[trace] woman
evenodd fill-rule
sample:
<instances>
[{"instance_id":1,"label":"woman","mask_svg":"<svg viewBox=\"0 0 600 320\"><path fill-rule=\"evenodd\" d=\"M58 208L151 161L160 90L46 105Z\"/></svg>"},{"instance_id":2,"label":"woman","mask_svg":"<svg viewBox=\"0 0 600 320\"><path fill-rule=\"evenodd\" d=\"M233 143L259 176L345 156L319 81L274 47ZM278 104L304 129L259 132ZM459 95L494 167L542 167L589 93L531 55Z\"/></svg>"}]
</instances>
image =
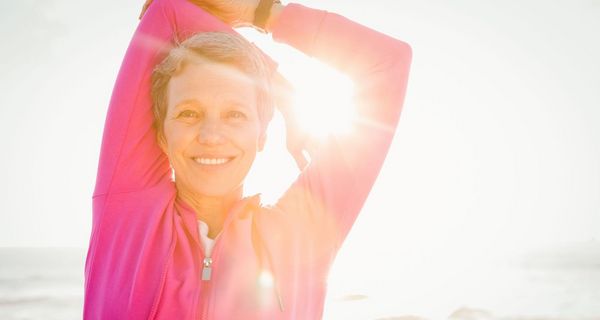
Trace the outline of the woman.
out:
<instances>
[{"instance_id":1,"label":"woman","mask_svg":"<svg viewBox=\"0 0 600 320\"><path fill-rule=\"evenodd\" d=\"M322 315L329 267L367 197L384 160L397 124L405 92L411 56L410 47L405 43L364 27L338 15L293 4L284 5L275 1L243 0L226 1L220 0L197 1L197 5L183 0L155 0L148 7L132 40L119 74L108 111L93 202L93 226L86 264L84 319L319 319ZM286 43L337 68L354 79L356 91L354 96L359 119L350 134L329 136L321 145L297 179L276 203L263 206L258 195L242 198L243 181L256 155L264 144L272 94L269 88L272 67L260 53L236 36L231 26L251 24L273 34L274 40ZM233 58L222 54L237 51Z\"/></svg>"}]
</instances>

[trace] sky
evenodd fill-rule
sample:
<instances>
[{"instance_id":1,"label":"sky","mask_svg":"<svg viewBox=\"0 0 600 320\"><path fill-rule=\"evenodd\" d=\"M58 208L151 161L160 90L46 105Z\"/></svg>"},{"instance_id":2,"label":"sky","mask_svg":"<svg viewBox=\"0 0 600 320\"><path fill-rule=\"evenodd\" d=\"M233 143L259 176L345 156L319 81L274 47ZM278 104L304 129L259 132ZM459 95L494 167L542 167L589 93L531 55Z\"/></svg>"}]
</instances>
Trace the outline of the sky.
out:
<instances>
[{"instance_id":1,"label":"sky","mask_svg":"<svg viewBox=\"0 0 600 320\"><path fill-rule=\"evenodd\" d=\"M338 257L334 270L340 271L337 285L346 289L359 288L366 281L385 284L385 275L446 261L473 262L500 254L565 243L600 241L600 53L600 1L439 1L305 1L299 3L332 11L409 43L414 51L407 94L398 130L385 164L365 206ZM104 119L116 73L136 25L142 1L26 1L0 1L0 36L4 43L0 52L0 97L1 175L0 246L58 246L87 247L91 228L91 201ZM345 101L349 87L334 71L256 32L241 31L280 63L281 71L307 95L330 96L331 101ZM259 158L248 179L247 192L263 192L265 197L275 197L297 174L292 160L283 148L281 119L276 118L269 132L268 148ZM354 274L367 275L345 286L340 279Z\"/></svg>"},{"instance_id":2,"label":"sky","mask_svg":"<svg viewBox=\"0 0 600 320\"><path fill-rule=\"evenodd\" d=\"M600 99L600 42L594 32L600 29L600 1L543 2L529 1L498 3L490 1L416 2L379 0L367 3L340 1L319 2L303 0L303 4L336 12L409 43L414 50L408 91L399 128L383 170L356 228L366 233L381 229L411 243L432 234L467 241L475 237L515 244L597 240L600 234L600 153L599 149ZM141 3L112 1L96 2L53 1L0 2L0 31L4 43L0 58L3 72L0 81L4 93L0 96L3 170L0 181L3 209L0 213L0 246L86 246L90 229L90 205L105 112L119 65L135 27ZM320 85L306 86L318 78L337 83L336 74L295 51L254 32L241 31L279 61L283 73L307 91L319 89ZM255 175L261 177L260 169L278 163L283 178L261 186L250 177L248 190L282 188L297 174L287 153L273 151L260 157ZM270 136L272 149L281 145L281 128Z\"/></svg>"},{"instance_id":3,"label":"sky","mask_svg":"<svg viewBox=\"0 0 600 320\"><path fill-rule=\"evenodd\" d=\"M367 3L302 1L304 5L330 10L409 43L413 49L413 63L401 121L387 161L355 229L356 233L394 235L399 242L419 243L434 238L468 242L477 237L509 249L514 245L597 240L600 235L600 157L599 145L600 103L600 41L593 34L600 29L600 3L596 1L495 3L491 1L417 2L379 0ZM3 72L0 82L2 87L0 127L4 154L0 161L4 169L0 181L3 209L0 213L0 246L87 246L91 219L91 199L104 117L118 67L136 25L140 3L111 1L97 2L52 1L0 2L0 30L4 44L0 56ZM309 84L317 79L343 83L333 71L262 35L246 30L240 31L279 61L283 73L308 93L323 86ZM269 141L271 148L260 157L246 187L249 191L280 190L296 175L290 156L276 149L282 145L281 123L274 122ZM256 183L265 167L272 169L275 162L282 178L268 183ZM327 91L333 96L345 97L343 84L340 90Z\"/></svg>"}]
</instances>

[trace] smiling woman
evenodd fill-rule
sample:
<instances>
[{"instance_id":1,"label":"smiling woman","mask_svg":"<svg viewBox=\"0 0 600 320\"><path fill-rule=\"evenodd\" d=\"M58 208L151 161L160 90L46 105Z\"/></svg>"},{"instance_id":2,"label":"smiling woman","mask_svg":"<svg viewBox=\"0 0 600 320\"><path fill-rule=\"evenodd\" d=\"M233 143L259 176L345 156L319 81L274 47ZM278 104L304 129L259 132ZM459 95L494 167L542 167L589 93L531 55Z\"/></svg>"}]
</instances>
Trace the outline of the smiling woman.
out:
<instances>
[{"instance_id":1,"label":"smiling woman","mask_svg":"<svg viewBox=\"0 0 600 320\"><path fill-rule=\"evenodd\" d=\"M155 125L160 146L169 159L175 174L175 182L180 198L198 207L203 198L228 195L233 199L242 197L242 182L247 174L258 152L264 148L267 126L272 116L272 103L268 97L267 66L249 43L236 36L226 33L206 32L189 38L171 53L153 72L153 91ZM220 231L220 227L213 225L209 235L215 237ZM203 215L206 210L198 210L198 218L203 220L212 219Z\"/></svg>"},{"instance_id":2,"label":"smiling woman","mask_svg":"<svg viewBox=\"0 0 600 320\"><path fill-rule=\"evenodd\" d=\"M207 12L184 0L147 1L147 9L130 45L117 81L107 118L93 205L94 220L87 260L84 317L90 319L315 319L322 317L328 271L336 254L360 211L381 168L398 122L405 91L412 51L407 44L357 24L339 15L298 5L265 0L197 1ZM262 204L259 195L243 197L243 183L257 155L265 145L267 126L272 117L274 101L286 119L286 131L300 143L289 149L292 154L307 150L305 138L294 134L293 115L300 118L307 114L316 125L332 127L331 119L345 119L355 108L356 120L344 135L334 130L321 138L318 150L313 148L310 163L299 165L301 172L280 198L272 204ZM300 103L311 104L317 112L287 112L284 86L272 91L272 83L285 84L265 55L230 28L250 24L272 34L274 38L330 65L353 81L352 103L344 99L327 100L327 92L316 100L299 99Z\"/></svg>"},{"instance_id":3,"label":"smiling woman","mask_svg":"<svg viewBox=\"0 0 600 320\"><path fill-rule=\"evenodd\" d=\"M195 195L216 196L226 194L232 191L242 195L241 185L251 166L257 153L264 145L264 135L261 135L256 105L256 92L242 77L232 77L223 72L221 66L207 65L189 65L179 74L171 79L169 87L168 110L164 125L164 134L161 146L169 158L175 174L178 193L185 198L194 199Z\"/></svg>"}]
</instances>

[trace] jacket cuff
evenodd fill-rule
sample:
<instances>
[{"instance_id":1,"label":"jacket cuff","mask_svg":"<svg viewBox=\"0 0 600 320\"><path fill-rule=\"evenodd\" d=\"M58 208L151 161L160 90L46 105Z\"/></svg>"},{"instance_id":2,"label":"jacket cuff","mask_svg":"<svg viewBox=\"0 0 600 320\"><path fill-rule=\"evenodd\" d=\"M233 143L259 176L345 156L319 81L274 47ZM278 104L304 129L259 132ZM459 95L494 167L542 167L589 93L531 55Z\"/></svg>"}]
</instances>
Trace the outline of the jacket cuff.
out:
<instances>
[{"instance_id":1,"label":"jacket cuff","mask_svg":"<svg viewBox=\"0 0 600 320\"><path fill-rule=\"evenodd\" d=\"M292 46L308 55L312 56L313 48L316 37L321 25L327 14L327 11L309 8L299 4L293 3L288 3L271 29L273 39L278 42L286 43Z\"/></svg>"}]
</instances>

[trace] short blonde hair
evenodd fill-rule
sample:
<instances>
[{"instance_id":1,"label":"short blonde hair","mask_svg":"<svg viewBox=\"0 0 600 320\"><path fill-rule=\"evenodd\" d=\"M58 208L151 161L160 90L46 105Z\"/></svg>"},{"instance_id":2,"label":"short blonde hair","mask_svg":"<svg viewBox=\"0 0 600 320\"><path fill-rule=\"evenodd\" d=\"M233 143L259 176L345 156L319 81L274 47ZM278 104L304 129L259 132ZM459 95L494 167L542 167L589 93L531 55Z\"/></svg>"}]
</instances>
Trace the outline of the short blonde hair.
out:
<instances>
[{"instance_id":1,"label":"short blonde hair","mask_svg":"<svg viewBox=\"0 0 600 320\"><path fill-rule=\"evenodd\" d=\"M168 104L167 90L170 79L181 71L188 63L219 63L236 69L253 79L257 90L257 111L261 127L261 134L265 132L273 115L274 104L271 87L271 74L268 63L262 53L252 44L239 35L225 32L204 32L192 36L171 49L166 58L155 67L152 74L152 85L151 90L152 106L154 117L154 126L159 136L163 136L164 122L166 116Z\"/></svg>"}]
</instances>

